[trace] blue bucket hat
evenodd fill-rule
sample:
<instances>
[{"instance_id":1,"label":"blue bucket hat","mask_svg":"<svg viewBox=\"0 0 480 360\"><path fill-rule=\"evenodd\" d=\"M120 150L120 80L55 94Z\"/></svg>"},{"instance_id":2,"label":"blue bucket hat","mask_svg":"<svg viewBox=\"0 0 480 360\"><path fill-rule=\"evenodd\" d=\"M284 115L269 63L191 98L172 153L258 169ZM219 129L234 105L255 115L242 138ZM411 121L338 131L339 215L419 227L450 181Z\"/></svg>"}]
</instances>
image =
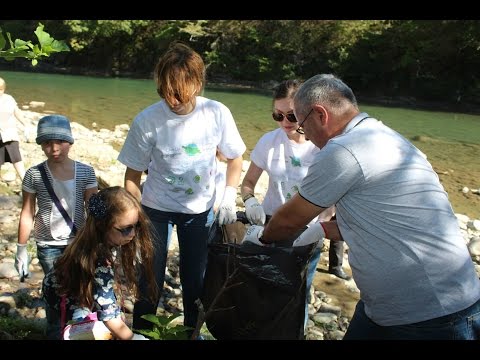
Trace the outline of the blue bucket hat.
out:
<instances>
[{"instance_id":1,"label":"blue bucket hat","mask_svg":"<svg viewBox=\"0 0 480 360\"><path fill-rule=\"evenodd\" d=\"M62 115L48 115L40 119L37 126L37 132L36 143L41 144L47 141L52 140L63 140L68 142L73 145L74 139L72 135L71 130L70 122L68 118Z\"/></svg>"}]
</instances>

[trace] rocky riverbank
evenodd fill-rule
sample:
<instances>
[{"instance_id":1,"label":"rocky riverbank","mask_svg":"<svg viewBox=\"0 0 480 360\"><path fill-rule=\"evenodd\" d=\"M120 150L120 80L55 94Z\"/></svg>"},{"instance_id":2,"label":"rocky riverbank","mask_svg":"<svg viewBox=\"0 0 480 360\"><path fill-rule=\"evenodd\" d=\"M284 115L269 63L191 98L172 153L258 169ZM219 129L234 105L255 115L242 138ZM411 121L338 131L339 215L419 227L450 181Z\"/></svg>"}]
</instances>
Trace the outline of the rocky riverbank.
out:
<instances>
[{"instance_id":1,"label":"rocky riverbank","mask_svg":"<svg viewBox=\"0 0 480 360\"><path fill-rule=\"evenodd\" d=\"M31 268L32 276L23 283L19 282L18 274L14 268L14 258L16 250L18 220L21 204L20 190L21 184L10 163L1 167L2 183L9 195L0 195L0 317L7 317L20 320L26 319L38 325L40 329L45 325L45 313L40 295L40 290L43 274L37 259L33 238L30 241L29 251L32 256ZM326 241L313 285L311 300L309 306L309 321L306 335L306 339L341 339L349 323L355 304L359 297L359 292L353 280L345 281L327 273L328 241ZM118 152L114 149L122 144L129 128L128 124L118 125L114 131L98 129L92 124L93 131L76 123L72 123L72 130L75 140L70 154L72 158L93 165L100 181L109 185L123 185L124 166L117 161ZM181 313L183 308L178 270L178 245L175 232L171 243L167 274L163 295L159 304L158 312L167 314ZM39 145L35 144L36 126L39 118L47 114L24 109L29 122L25 128L19 125L19 132L25 134L20 145L26 168L42 162L45 157ZM457 217L477 270L480 276L480 221L458 214ZM256 188L257 197L261 200L268 184L268 177L263 174ZM131 319L132 303L128 298L125 303L126 319ZM351 273L348 263L348 249L346 245L344 265L346 272ZM0 328L0 338L10 339L14 336ZM27 338L43 338L42 331L25 336ZM244 210L240 196L237 200L238 210ZM242 179L247 169L249 162L245 160L242 173Z\"/></svg>"}]
</instances>

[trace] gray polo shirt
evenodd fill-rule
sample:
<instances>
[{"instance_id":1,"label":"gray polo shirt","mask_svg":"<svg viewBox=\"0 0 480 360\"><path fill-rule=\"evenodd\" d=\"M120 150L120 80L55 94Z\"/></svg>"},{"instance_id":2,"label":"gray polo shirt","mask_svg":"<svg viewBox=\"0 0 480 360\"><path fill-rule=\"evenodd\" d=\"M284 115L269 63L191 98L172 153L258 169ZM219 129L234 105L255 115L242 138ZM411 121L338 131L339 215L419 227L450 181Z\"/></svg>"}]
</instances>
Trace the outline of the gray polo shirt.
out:
<instances>
[{"instance_id":1,"label":"gray polo shirt","mask_svg":"<svg viewBox=\"0 0 480 360\"><path fill-rule=\"evenodd\" d=\"M360 290L366 313L377 324L387 326L414 323L450 314L467 308L480 298L480 284L447 195L437 175L423 153L401 135L364 112L353 118L343 133L331 139L318 154L301 186L300 195L312 203L326 208L336 203L338 227L349 248L349 259L355 282Z\"/></svg>"}]
</instances>

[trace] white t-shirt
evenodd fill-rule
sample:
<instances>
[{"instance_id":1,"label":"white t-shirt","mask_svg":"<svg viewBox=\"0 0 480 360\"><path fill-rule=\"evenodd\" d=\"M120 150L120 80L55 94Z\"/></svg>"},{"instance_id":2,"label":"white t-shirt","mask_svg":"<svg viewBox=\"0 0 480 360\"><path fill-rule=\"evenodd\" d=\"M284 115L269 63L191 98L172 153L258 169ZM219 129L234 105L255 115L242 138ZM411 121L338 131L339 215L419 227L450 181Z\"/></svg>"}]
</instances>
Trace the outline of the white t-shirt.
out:
<instances>
[{"instance_id":1,"label":"white t-shirt","mask_svg":"<svg viewBox=\"0 0 480 360\"><path fill-rule=\"evenodd\" d=\"M72 220L74 219L75 199L75 180L73 179L63 181L53 178L53 189L63 207ZM50 217L50 222L52 237L57 240L69 240L70 238L71 229L63 216L57 207L58 206L52 206L52 211Z\"/></svg>"},{"instance_id":2,"label":"white t-shirt","mask_svg":"<svg viewBox=\"0 0 480 360\"><path fill-rule=\"evenodd\" d=\"M4 94L0 96L0 133L3 142L14 141L19 141L20 139L17 131L16 124L16 119L14 113L17 106L16 102L12 96L4 93Z\"/></svg>"},{"instance_id":3,"label":"white t-shirt","mask_svg":"<svg viewBox=\"0 0 480 360\"><path fill-rule=\"evenodd\" d=\"M128 167L138 171L148 170L148 175L143 187L142 204L161 211L195 214L205 212L213 206L215 199L216 153L217 149L229 159L240 157L245 152L246 147L240 135L230 110L220 102L197 95L195 109L187 115L179 115L172 112L163 99L146 108L136 116L118 157L119 161Z\"/></svg>"},{"instance_id":4,"label":"white t-shirt","mask_svg":"<svg viewBox=\"0 0 480 360\"><path fill-rule=\"evenodd\" d=\"M308 169L314 160L315 154L321 150L311 142L297 143L289 139L286 132L279 128L265 134L260 138L250 156L251 161L260 168L267 172L269 179L268 188L263 201L262 205L266 214L271 215L282 205L298 192L302 180L307 175ZM316 222L314 218L311 223Z\"/></svg>"}]
</instances>

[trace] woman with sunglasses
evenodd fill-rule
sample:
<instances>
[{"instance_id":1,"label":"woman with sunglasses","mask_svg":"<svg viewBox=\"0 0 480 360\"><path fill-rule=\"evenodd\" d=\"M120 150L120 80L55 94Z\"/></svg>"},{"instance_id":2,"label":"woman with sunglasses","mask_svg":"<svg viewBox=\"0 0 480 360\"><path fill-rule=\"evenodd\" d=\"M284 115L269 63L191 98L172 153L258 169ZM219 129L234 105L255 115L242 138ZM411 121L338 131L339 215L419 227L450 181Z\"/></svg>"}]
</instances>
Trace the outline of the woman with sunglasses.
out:
<instances>
[{"instance_id":1,"label":"woman with sunglasses","mask_svg":"<svg viewBox=\"0 0 480 360\"><path fill-rule=\"evenodd\" d=\"M301 83L298 79L283 81L274 88L273 95L273 110L272 117L277 123L279 128L265 134L260 139L250 155L250 164L241 186L241 192L245 207L246 216L251 224L266 225L276 210L298 192L301 183L313 161L315 156L320 149L306 138L293 112L293 98ZM307 282L307 300L309 300L310 288L316 271L316 267L321 254L321 244L319 244L311 258L308 269ZM268 188L261 205L255 197L255 187L264 170L268 173L269 179ZM343 241L330 242L331 248L329 262L333 264L342 264L343 256ZM336 213L333 205L321 214L322 221L328 221ZM311 225L318 221L318 216L311 221ZM309 316L306 312L305 325Z\"/></svg>"},{"instance_id":2,"label":"woman with sunglasses","mask_svg":"<svg viewBox=\"0 0 480 360\"><path fill-rule=\"evenodd\" d=\"M124 322L117 296L123 301L127 292L137 298L138 292L137 269L141 267L147 280L148 293L151 299L156 299L158 291L153 270L154 249L150 229L150 223L137 199L122 187L117 186L106 188L91 196L88 203L88 214L85 225L80 229L72 243L70 243L43 280L42 292L47 308L47 335L49 339L61 339L64 326L71 320L81 320L91 312L96 312L97 317L110 331L114 339L125 340L134 339L134 334Z\"/></svg>"},{"instance_id":3,"label":"woman with sunglasses","mask_svg":"<svg viewBox=\"0 0 480 360\"><path fill-rule=\"evenodd\" d=\"M319 149L312 143L306 139L304 134L297 132L299 124L293 112L293 97L301 82L297 80L285 80L275 87L273 93L273 120L278 123L278 128L263 135L259 140L250 155L250 165L244 178L241 187L242 198L245 204L246 215L251 224L264 225L275 211L279 207L287 201L297 192L302 179L306 176L308 168ZM255 187L264 170L268 173L269 179L268 188L261 206L255 197Z\"/></svg>"}]
</instances>

